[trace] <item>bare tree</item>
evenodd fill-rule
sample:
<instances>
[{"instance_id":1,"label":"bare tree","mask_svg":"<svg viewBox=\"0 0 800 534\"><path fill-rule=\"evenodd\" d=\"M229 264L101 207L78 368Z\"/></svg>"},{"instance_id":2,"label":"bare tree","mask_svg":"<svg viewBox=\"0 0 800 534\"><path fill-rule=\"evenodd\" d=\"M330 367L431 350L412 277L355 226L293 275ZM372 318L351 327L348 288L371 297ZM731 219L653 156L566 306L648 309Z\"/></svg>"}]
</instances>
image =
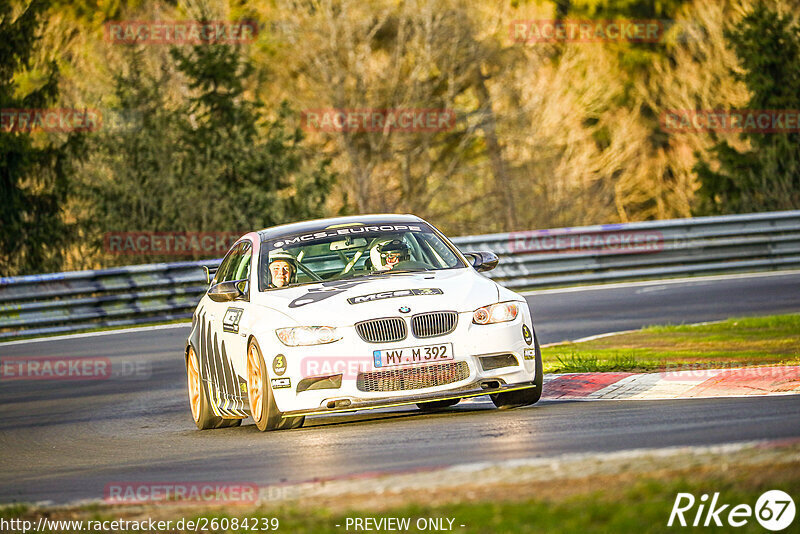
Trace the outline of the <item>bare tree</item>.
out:
<instances>
[{"instance_id":1,"label":"bare tree","mask_svg":"<svg viewBox=\"0 0 800 534\"><path fill-rule=\"evenodd\" d=\"M455 223L462 208L469 209L477 203L495 212L500 207L504 226L514 226L514 205L501 141L497 134L492 95L487 87L483 65L492 63L499 49L492 43L481 43L466 8L456 2L419 0L405 3L338 1L295 2L283 12L282 37L292 44L293 80L304 90L294 96L306 109L329 108L346 110L429 109L448 110L458 115L454 127L440 131L399 132L388 128L375 132L347 131L317 135L318 141L332 151L347 181L343 182L357 212L409 211ZM489 177L481 170L488 160L490 171Z\"/></svg>"}]
</instances>

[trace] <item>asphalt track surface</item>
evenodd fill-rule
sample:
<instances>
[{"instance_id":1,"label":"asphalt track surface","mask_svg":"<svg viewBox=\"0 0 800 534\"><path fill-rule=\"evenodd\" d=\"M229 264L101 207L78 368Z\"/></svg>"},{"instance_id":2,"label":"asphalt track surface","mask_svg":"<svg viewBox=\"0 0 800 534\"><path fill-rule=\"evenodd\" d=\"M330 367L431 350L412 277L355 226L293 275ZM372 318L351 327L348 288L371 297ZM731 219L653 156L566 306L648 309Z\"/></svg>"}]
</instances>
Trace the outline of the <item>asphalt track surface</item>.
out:
<instances>
[{"instance_id":1,"label":"asphalt track surface","mask_svg":"<svg viewBox=\"0 0 800 534\"><path fill-rule=\"evenodd\" d=\"M543 401L532 407L508 411L495 411L488 399L466 402L443 412L425 415L409 408L310 418L303 429L261 434L249 420L240 428L198 432L189 416L181 351L189 327L163 329L0 345L0 356L109 357L114 365L128 365L129 376L87 381L0 381L0 503L50 501L59 503L102 498L107 483L188 481L249 482L263 485L477 462L551 456L564 453L617 451L632 448L714 444L741 441L800 437L800 396L659 401ZM800 311L800 273L782 275L656 283L554 292L541 292L528 296L541 342L545 343L656 324L710 321L730 317Z\"/></svg>"}]
</instances>

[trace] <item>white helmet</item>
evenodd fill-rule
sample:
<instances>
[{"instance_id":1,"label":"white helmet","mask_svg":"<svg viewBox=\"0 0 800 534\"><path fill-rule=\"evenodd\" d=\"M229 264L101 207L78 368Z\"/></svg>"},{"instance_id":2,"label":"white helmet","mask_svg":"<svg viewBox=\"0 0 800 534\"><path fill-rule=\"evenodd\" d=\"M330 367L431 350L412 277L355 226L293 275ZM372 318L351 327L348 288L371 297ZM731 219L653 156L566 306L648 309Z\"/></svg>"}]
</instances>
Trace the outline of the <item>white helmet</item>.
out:
<instances>
[{"instance_id":1,"label":"white helmet","mask_svg":"<svg viewBox=\"0 0 800 534\"><path fill-rule=\"evenodd\" d=\"M404 241L400 239L395 239L391 240L386 240L379 243L372 248L370 252L370 258L373 268L380 271L390 270L395 265L400 262L410 260L410 252L408 247Z\"/></svg>"}]
</instances>

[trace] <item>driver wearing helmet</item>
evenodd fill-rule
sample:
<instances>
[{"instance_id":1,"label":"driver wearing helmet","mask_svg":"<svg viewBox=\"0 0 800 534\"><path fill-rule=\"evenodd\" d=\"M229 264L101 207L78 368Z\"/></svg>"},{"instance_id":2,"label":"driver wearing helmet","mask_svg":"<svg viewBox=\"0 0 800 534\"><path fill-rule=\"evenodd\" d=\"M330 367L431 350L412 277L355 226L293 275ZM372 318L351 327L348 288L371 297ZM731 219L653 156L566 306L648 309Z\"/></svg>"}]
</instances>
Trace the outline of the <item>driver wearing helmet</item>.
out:
<instances>
[{"instance_id":1,"label":"driver wearing helmet","mask_svg":"<svg viewBox=\"0 0 800 534\"><path fill-rule=\"evenodd\" d=\"M295 282L297 270L295 258L291 254L283 252L279 252L269 257L269 271L270 279L269 288L281 288Z\"/></svg>"},{"instance_id":2,"label":"driver wearing helmet","mask_svg":"<svg viewBox=\"0 0 800 534\"><path fill-rule=\"evenodd\" d=\"M370 259L375 269L381 271L391 270L396 265L401 262L410 260L410 254L409 249L403 240L395 239L378 245L371 250L370 255Z\"/></svg>"}]
</instances>

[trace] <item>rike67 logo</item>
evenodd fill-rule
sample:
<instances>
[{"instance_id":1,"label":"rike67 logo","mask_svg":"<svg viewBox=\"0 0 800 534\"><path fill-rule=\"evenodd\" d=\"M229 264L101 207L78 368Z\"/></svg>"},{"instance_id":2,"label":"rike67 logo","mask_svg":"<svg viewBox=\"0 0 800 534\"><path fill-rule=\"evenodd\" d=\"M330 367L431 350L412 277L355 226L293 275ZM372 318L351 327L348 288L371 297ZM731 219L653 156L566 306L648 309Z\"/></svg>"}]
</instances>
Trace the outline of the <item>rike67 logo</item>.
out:
<instances>
[{"instance_id":1,"label":"rike67 logo","mask_svg":"<svg viewBox=\"0 0 800 534\"><path fill-rule=\"evenodd\" d=\"M715 492L709 503L709 494L703 494L698 500L692 493L678 493L671 511L667 526L684 526L703 527L714 526L721 527L726 524L732 527L741 527L745 525L754 517L763 528L772 531L782 531L792 524L796 513L795 504L791 496L780 490L769 490L762 494L756 502L754 508L747 504L738 504L722 503L719 492Z\"/></svg>"}]
</instances>

